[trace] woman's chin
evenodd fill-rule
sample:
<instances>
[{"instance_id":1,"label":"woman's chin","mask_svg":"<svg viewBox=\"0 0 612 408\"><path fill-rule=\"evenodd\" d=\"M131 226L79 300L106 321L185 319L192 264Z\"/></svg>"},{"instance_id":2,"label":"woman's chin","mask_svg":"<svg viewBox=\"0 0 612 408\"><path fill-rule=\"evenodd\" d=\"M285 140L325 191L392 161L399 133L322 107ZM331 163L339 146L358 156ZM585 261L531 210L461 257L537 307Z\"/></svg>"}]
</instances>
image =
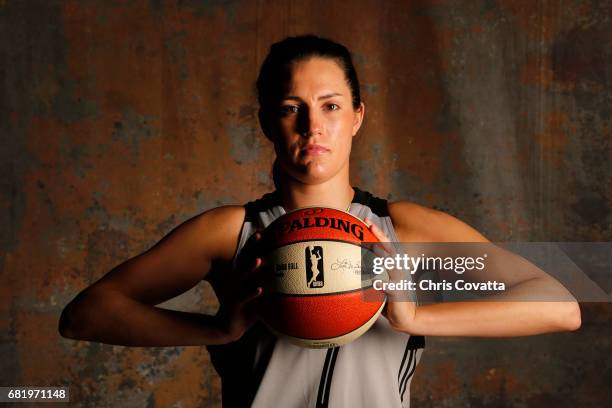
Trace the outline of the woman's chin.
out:
<instances>
[{"instance_id":1,"label":"woman's chin","mask_svg":"<svg viewBox=\"0 0 612 408\"><path fill-rule=\"evenodd\" d=\"M333 177L333 172L329 168L322 166L311 165L303 168L303 171L300 172L299 177L300 181L306 184L318 184L326 181Z\"/></svg>"},{"instance_id":2,"label":"woman's chin","mask_svg":"<svg viewBox=\"0 0 612 408\"><path fill-rule=\"evenodd\" d=\"M287 169L292 176L294 178L304 184L319 184L333 178L338 171L337 164L333 163L330 159L325 157L307 156L309 157L304 157L291 165Z\"/></svg>"}]
</instances>

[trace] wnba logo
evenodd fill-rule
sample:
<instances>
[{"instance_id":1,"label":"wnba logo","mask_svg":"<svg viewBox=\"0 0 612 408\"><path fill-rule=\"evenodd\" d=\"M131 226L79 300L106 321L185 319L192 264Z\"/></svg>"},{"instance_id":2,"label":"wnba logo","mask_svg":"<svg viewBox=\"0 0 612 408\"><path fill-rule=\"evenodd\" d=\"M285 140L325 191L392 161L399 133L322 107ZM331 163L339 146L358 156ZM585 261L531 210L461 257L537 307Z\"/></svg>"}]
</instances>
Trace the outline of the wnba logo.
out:
<instances>
[{"instance_id":1,"label":"wnba logo","mask_svg":"<svg viewBox=\"0 0 612 408\"><path fill-rule=\"evenodd\" d=\"M307 287L312 288L324 287L323 262L323 250L321 246L307 246L305 250Z\"/></svg>"}]
</instances>

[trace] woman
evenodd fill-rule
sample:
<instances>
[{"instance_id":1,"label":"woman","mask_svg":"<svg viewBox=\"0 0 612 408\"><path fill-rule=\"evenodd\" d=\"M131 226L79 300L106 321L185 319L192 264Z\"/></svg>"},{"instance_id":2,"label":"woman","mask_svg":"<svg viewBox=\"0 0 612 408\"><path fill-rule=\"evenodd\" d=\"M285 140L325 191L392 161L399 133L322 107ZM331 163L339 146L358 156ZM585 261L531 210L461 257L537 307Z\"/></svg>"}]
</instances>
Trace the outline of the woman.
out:
<instances>
[{"instance_id":1,"label":"woman","mask_svg":"<svg viewBox=\"0 0 612 408\"><path fill-rule=\"evenodd\" d=\"M576 302L539 303L536 309L531 302L469 302L420 306L410 302L389 302L384 314L365 335L345 346L324 350L303 349L276 338L257 322L252 312L252 302L264 292L259 285L261 261L257 256L258 229L262 228L287 211L306 206L324 206L345 209L368 221L371 229L381 240L404 242L488 242L481 234L462 222L446 214L404 201L389 203L351 186L349 182L349 158L353 139L362 124L366 108L360 97L358 80L349 52L342 45L312 35L286 39L273 45L258 77L259 119L263 132L275 147L274 179L277 190L244 206L224 206L207 211L180 225L150 250L120 265L75 298L65 309L60 320L60 333L67 337L115 344L147 346L207 345L214 364L222 379L224 406L326 406L377 407L408 406L410 382L424 347L424 336L516 336L577 329L580 325L580 311ZM216 316L165 310L153 306L184 292L202 280L209 280L222 305ZM536 287L545 277L524 272L503 280L509 286ZM565 291L558 283L555 290Z\"/></svg>"}]
</instances>

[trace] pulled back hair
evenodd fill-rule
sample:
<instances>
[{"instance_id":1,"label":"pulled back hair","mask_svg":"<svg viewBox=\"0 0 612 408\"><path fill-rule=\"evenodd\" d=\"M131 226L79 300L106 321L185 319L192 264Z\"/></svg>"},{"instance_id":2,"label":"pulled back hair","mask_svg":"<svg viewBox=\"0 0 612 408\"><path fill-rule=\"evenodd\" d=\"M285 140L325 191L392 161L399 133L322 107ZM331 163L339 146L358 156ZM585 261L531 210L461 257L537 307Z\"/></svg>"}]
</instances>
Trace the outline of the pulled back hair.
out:
<instances>
[{"instance_id":1,"label":"pulled back hair","mask_svg":"<svg viewBox=\"0 0 612 408\"><path fill-rule=\"evenodd\" d=\"M288 37L272 45L268 54L262 64L256 84L259 107L259 117L263 128L267 127L266 123L275 107L281 100L286 82L291 78L292 64L315 57L333 59L342 69L351 92L353 109L358 109L361 102L360 88L357 74L350 53L346 47L331 40L312 35L303 35L294 37ZM280 165L276 159L273 166L272 175L275 187L279 189L279 177Z\"/></svg>"},{"instance_id":2,"label":"pulled back hair","mask_svg":"<svg viewBox=\"0 0 612 408\"><path fill-rule=\"evenodd\" d=\"M288 37L272 45L268 54L262 64L256 84L258 100L262 114L267 115L272 107L280 101L285 83L290 79L292 64L315 57L328 58L336 61L343 71L352 96L352 104L354 109L359 108L361 101L359 82L350 52L346 47L331 40L311 35L302 35L304 36Z\"/></svg>"}]
</instances>

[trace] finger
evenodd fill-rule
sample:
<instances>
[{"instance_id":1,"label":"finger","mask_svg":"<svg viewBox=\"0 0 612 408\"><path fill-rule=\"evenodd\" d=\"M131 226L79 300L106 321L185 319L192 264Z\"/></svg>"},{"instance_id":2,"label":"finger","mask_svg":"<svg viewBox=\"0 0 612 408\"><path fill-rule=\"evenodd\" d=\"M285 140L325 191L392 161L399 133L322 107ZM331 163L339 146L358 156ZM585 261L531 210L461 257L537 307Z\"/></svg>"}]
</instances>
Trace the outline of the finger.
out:
<instances>
[{"instance_id":1,"label":"finger","mask_svg":"<svg viewBox=\"0 0 612 408\"><path fill-rule=\"evenodd\" d=\"M376 247L382 247L388 255L393 255L396 253L390 243L390 239L386 236L382 230L368 218L366 217L365 222L368 226L370 230L377 238L380 242L380 244L374 246Z\"/></svg>"},{"instance_id":2,"label":"finger","mask_svg":"<svg viewBox=\"0 0 612 408\"><path fill-rule=\"evenodd\" d=\"M239 306L243 306L261 296L263 292L263 288L258 286L255 290L250 293L243 299L239 302Z\"/></svg>"},{"instance_id":3,"label":"finger","mask_svg":"<svg viewBox=\"0 0 612 408\"><path fill-rule=\"evenodd\" d=\"M362 242L361 246L362 248L363 249L368 251L369 253L368 255L372 254L371 255L379 257L384 257L390 256L384 248L381 242L379 240L376 242Z\"/></svg>"},{"instance_id":4,"label":"finger","mask_svg":"<svg viewBox=\"0 0 612 408\"><path fill-rule=\"evenodd\" d=\"M367 217L365 221L368 226L368 227L371 231L380 241L385 242L389 242L390 240L379 227L375 224L368 218Z\"/></svg>"},{"instance_id":5,"label":"finger","mask_svg":"<svg viewBox=\"0 0 612 408\"><path fill-rule=\"evenodd\" d=\"M234 306L233 307L238 309L242 309L245 305L257 298L263 293L263 288L260 286L248 286L244 285L233 298L231 302Z\"/></svg>"},{"instance_id":6,"label":"finger","mask_svg":"<svg viewBox=\"0 0 612 408\"><path fill-rule=\"evenodd\" d=\"M243 285L250 289L257 287L270 288L274 283L275 275L273 270L272 265L263 258L256 258L256 262L250 271L245 274L245 280Z\"/></svg>"},{"instance_id":7,"label":"finger","mask_svg":"<svg viewBox=\"0 0 612 408\"><path fill-rule=\"evenodd\" d=\"M391 255L385 248L381 242L377 243L371 244L371 248L370 248L373 253L379 257L383 257L383 258L391 256Z\"/></svg>"},{"instance_id":8,"label":"finger","mask_svg":"<svg viewBox=\"0 0 612 408\"><path fill-rule=\"evenodd\" d=\"M255 257L257 258L254 258L252 263L250 267L244 274L244 281L248 282L248 281L252 280L256 273L261 267L263 263L263 259L259 257Z\"/></svg>"},{"instance_id":9,"label":"finger","mask_svg":"<svg viewBox=\"0 0 612 408\"><path fill-rule=\"evenodd\" d=\"M240 271L250 270L254 263L256 257L261 256L262 250L262 236L261 232L257 231L252 234L244 245L236 261L236 265Z\"/></svg>"},{"instance_id":10,"label":"finger","mask_svg":"<svg viewBox=\"0 0 612 408\"><path fill-rule=\"evenodd\" d=\"M384 317L387 317L388 308L389 302L386 302L381 313Z\"/></svg>"},{"instance_id":11,"label":"finger","mask_svg":"<svg viewBox=\"0 0 612 408\"><path fill-rule=\"evenodd\" d=\"M251 235L245 244L240 252L237 262L238 269L242 270L246 270L250 269L255 258L261 254L261 243L262 235L260 232L256 232Z\"/></svg>"}]
</instances>

